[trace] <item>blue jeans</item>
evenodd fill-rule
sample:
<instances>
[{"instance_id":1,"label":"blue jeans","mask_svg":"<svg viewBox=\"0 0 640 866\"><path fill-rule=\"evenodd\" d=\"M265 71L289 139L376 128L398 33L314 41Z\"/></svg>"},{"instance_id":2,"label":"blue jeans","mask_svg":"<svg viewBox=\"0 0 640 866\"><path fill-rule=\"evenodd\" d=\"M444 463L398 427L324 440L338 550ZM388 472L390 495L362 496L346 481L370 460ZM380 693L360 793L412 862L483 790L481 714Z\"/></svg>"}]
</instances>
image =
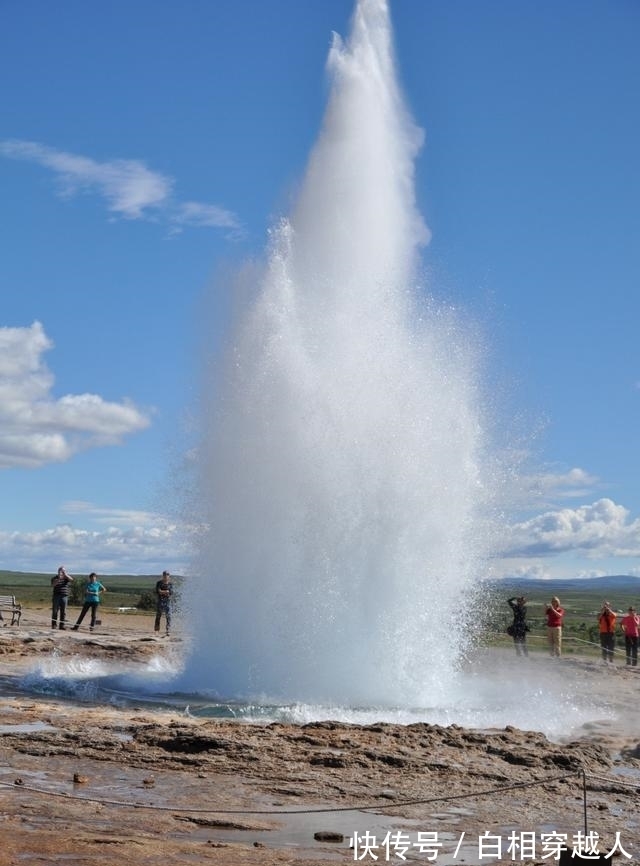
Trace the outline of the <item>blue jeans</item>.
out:
<instances>
[{"instance_id":1,"label":"blue jeans","mask_svg":"<svg viewBox=\"0 0 640 866\"><path fill-rule=\"evenodd\" d=\"M163 601L157 604L156 614L154 628L155 632L160 630L160 624L162 616L164 613L166 624L166 631L168 634L171 626L171 604Z\"/></svg>"},{"instance_id":2,"label":"blue jeans","mask_svg":"<svg viewBox=\"0 0 640 866\"><path fill-rule=\"evenodd\" d=\"M68 596L64 596L54 593L52 599L52 619L51 624L52 628L56 628L59 616L60 628L64 628L66 617L67 606L68 600Z\"/></svg>"}]
</instances>

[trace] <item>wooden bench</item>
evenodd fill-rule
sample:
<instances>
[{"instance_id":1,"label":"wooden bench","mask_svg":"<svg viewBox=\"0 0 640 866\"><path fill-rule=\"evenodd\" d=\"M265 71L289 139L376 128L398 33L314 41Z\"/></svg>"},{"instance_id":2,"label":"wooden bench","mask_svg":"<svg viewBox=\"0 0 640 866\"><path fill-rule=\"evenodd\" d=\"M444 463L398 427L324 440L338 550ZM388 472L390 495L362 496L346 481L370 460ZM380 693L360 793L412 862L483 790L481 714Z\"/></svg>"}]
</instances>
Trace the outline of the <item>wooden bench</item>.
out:
<instances>
[{"instance_id":1,"label":"wooden bench","mask_svg":"<svg viewBox=\"0 0 640 866\"><path fill-rule=\"evenodd\" d=\"M19 625L22 609L21 604L17 602L15 596L4 596L0 595L0 617L2 617L2 612L6 611L11 613L11 625Z\"/></svg>"}]
</instances>

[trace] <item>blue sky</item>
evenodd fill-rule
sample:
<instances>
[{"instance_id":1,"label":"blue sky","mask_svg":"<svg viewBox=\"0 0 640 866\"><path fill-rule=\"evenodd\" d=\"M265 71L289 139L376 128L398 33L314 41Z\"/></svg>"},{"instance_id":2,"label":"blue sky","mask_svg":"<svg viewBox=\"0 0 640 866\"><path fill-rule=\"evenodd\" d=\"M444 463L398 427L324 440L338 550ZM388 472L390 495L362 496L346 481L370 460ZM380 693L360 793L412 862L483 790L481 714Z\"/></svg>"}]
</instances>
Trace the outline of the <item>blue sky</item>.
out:
<instances>
[{"instance_id":1,"label":"blue sky","mask_svg":"<svg viewBox=\"0 0 640 866\"><path fill-rule=\"evenodd\" d=\"M113 0L108 3L23 1L0 3L0 229L2 233L0 343L0 567L52 571L63 562L73 572L151 572L189 569L188 535L181 523L180 463L188 442L204 343L214 352L224 331L226 299L215 276L262 251L271 221L286 211L321 123L327 89L324 68L332 31L347 34L353 0L184 0ZM514 515L496 573L553 577L611 573L640 574L639 426L640 134L640 5L634 0L391 0L399 72L410 109L427 136L417 167L417 199L433 237L423 256L435 293L482 322L501 421L512 424L528 451L528 498Z\"/></svg>"}]
</instances>

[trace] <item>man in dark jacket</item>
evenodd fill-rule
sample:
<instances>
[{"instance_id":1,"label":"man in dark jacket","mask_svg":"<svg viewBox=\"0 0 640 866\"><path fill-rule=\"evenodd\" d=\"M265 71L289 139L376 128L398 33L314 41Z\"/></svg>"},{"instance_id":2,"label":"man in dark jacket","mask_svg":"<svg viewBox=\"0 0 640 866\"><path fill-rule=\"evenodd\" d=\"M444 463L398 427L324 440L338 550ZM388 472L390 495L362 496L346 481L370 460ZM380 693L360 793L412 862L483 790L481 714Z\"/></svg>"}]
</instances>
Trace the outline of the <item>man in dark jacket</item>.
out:
<instances>
[{"instance_id":1,"label":"man in dark jacket","mask_svg":"<svg viewBox=\"0 0 640 866\"><path fill-rule=\"evenodd\" d=\"M53 629L58 628L63 631L66 627L65 624L67 607L70 590L69 584L73 581L73 577L68 574L62 565L58 570L56 575L51 579L52 591L52 617L51 626Z\"/></svg>"}]
</instances>

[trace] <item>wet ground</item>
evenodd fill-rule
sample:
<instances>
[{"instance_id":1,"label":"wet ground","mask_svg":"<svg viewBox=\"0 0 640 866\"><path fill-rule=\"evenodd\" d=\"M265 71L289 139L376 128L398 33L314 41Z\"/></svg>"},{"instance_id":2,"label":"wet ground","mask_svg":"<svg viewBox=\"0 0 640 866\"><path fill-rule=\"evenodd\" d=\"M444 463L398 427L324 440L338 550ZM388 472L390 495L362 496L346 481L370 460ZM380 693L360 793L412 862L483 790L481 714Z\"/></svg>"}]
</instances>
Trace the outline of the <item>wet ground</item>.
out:
<instances>
[{"instance_id":1,"label":"wet ground","mask_svg":"<svg viewBox=\"0 0 640 866\"><path fill-rule=\"evenodd\" d=\"M640 859L639 785L640 781L640 737L635 726L640 682L630 671L603 671L592 662L576 659L562 661L587 687L608 691L611 715L591 722L566 742L550 742L544 735L511 727L478 731L455 726L317 722L305 725L257 724L193 717L180 708L161 708L148 702L79 700L29 691L29 670L59 657L144 671L150 659L179 651L180 638L164 640L148 634L148 621L131 617L98 633L53 634L41 623L1 631L0 726L0 865L33 863L110 864L125 860L128 866L156 863L252 864L350 862L393 862L484 863L492 861L551 862L543 848L557 831L571 844L585 829L585 781L587 832L599 834L601 853L618 845L617 863Z\"/></svg>"}]
</instances>

